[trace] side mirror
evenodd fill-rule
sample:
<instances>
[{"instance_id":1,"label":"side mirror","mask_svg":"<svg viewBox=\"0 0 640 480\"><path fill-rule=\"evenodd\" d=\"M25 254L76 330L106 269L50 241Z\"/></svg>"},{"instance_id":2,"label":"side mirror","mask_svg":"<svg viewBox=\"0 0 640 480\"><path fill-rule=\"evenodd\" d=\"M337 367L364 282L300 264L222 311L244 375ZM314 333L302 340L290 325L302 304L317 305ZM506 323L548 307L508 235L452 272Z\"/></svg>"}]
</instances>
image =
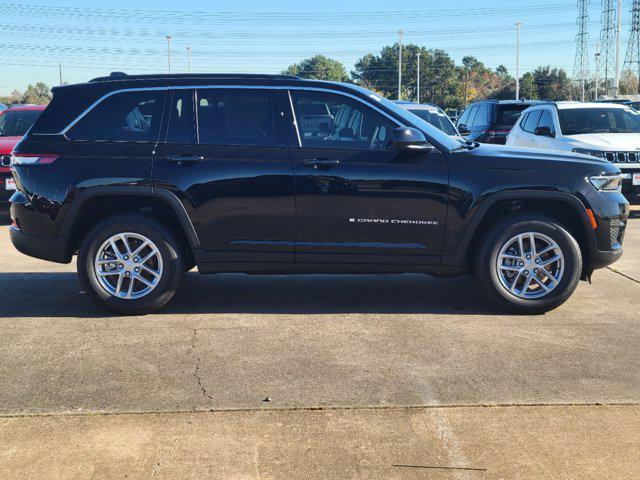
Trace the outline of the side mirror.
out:
<instances>
[{"instance_id":1,"label":"side mirror","mask_svg":"<svg viewBox=\"0 0 640 480\"><path fill-rule=\"evenodd\" d=\"M464 124L459 124L457 127L458 130L461 135L464 136L470 134L470 130L468 126Z\"/></svg>"},{"instance_id":2,"label":"side mirror","mask_svg":"<svg viewBox=\"0 0 640 480\"><path fill-rule=\"evenodd\" d=\"M394 130L392 140L392 146L396 151L403 152L411 152L422 153L431 151L435 148L430 144L428 142L422 131L409 127L399 127Z\"/></svg>"},{"instance_id":3,"label":"side mirror","mask_svg":"<svg viewBox=\"0 0 640 480\"><path fill-rule=\"evenodd\" d=\"M534 135L541 136L552 137L556 136L555 135L548 126L543 126L541 127L537 127L534 131Z\"/></svg>"}]
</instances>

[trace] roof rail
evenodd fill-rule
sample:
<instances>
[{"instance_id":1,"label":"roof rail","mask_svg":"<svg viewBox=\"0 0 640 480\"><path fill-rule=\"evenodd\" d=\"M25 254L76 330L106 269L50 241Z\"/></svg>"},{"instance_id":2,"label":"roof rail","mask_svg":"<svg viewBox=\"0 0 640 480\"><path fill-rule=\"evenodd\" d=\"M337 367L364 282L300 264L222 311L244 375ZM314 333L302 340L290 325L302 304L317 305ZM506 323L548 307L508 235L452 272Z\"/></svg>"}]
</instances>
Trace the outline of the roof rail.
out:
<instances>
[{"instance_id":1,"label":"roof rail","mask_svg":"<svg viewBox=\"0 0 640 480\"><path fill-rule=\"evenodd\" d=\"M223 73L210 74L206 73L190 74L145 74L129 75L123 71L112 72L109 76L97 77L92 79L88 82L98 82L124 80L182 79L261 79L265 80L272 79L279 79L292 80L301 79L300 77L292 75L268 74Z\"/></svg>"}]
</instances>

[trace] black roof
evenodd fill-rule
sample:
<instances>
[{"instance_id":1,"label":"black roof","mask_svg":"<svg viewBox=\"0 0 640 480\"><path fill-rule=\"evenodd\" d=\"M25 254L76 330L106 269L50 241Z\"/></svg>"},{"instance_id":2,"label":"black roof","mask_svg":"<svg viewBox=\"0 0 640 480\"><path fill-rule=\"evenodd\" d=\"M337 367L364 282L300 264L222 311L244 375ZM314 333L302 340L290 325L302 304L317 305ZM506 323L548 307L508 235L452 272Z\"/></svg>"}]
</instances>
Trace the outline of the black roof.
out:
<instances>
[{"instance_id":1,"label":"black roof","mask_svg":"<svg viewBox=\"0 0 640 480\"><path fill-rule=\"evenodd\" d=\"M298 80L302 78L292 75L253 74L224 73L212 74L208 73L204 74L145 74L129 75L124 72L112 72L109 76L99 77L90 80L89 83L102 82L124 81L137 80L205 80L209 79L216 80L223 80L228 79L233 80L237 79L248 80Z\"/></svg>"},{"instance_id":2,"label":"black roof","mask_svg":"<svg viewBox=\"0 0 640 480\"><path fill-rule=\"evenodd\" d=\"M534 105L546 103L550 102L546 100L530 100L524 99L514 100L516 99L510 100L488 99L484 100L480 100L476 102L473 102L468 105L483 103L489 103L511 105Z\"/></svg>"}]
</instances>

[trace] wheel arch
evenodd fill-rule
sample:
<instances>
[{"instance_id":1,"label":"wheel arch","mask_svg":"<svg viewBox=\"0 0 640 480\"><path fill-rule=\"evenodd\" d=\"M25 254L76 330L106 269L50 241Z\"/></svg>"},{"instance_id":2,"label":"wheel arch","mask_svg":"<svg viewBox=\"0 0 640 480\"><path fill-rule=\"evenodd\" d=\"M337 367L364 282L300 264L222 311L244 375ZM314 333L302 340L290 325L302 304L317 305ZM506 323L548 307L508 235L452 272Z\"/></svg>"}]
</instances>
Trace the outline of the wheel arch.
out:
<instances>
[{"instance_id":1,"label":"wheel arch","mask_svg":"<svg viewBox=\"0 0 640 480\"><path fill-rule=\"evenodd\" d=\"M553 219L564 225L579 243L583 259L584 271L588 273L590 262L590 253L596 242L595 235L583 203L576 197L570 194L559 192L505 192L493 196L485 201L474 215L459 244L455 255L443 258L443 264L456 264L461 265L465 271L471 271L480 241L493 225L506 215L523 214L540 214Z\"/></svg>"},{"instance_id":2,"label":"wheel arch","mask_svg":"<svg viewBox=\"0 0 640 480\"><path fill-rule=\"evenodd\" d=\"M69 258L76 251L83 237L94 224L109 216L120 213L133 212L154 217L167 226L177 238L185 246L185 252L192 258L194 250L198 249L200 245L199 238L191 221L181 202L173 193L166 190L149 187L131 186L95 187L88 188L77 195L66 213L61 228L61 236L67 239L67 250Z\"/></svg>"}]
</instances>

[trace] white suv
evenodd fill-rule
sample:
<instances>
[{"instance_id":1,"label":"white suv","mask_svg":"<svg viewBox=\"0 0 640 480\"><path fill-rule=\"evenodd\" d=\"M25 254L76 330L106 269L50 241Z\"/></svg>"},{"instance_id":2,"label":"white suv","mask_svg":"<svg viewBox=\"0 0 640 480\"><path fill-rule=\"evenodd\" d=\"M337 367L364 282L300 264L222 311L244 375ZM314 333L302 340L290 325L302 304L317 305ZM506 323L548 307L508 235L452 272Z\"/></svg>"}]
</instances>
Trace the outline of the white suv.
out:
<instances>
[{"instance_id":1,"label":"white suv","mask_svg":"<svg viewBox=\"0 0 640 480\"><path fill-rule=\"evenodd\" d=\"M619 167L623 173L623 188L626 192L635 194L640 193L640 113L622 104L606 103L551 102L533 106L524 111L508 135L506 145L565 151L571 151L603 158Z\"/></svg>"}]
</instances>

